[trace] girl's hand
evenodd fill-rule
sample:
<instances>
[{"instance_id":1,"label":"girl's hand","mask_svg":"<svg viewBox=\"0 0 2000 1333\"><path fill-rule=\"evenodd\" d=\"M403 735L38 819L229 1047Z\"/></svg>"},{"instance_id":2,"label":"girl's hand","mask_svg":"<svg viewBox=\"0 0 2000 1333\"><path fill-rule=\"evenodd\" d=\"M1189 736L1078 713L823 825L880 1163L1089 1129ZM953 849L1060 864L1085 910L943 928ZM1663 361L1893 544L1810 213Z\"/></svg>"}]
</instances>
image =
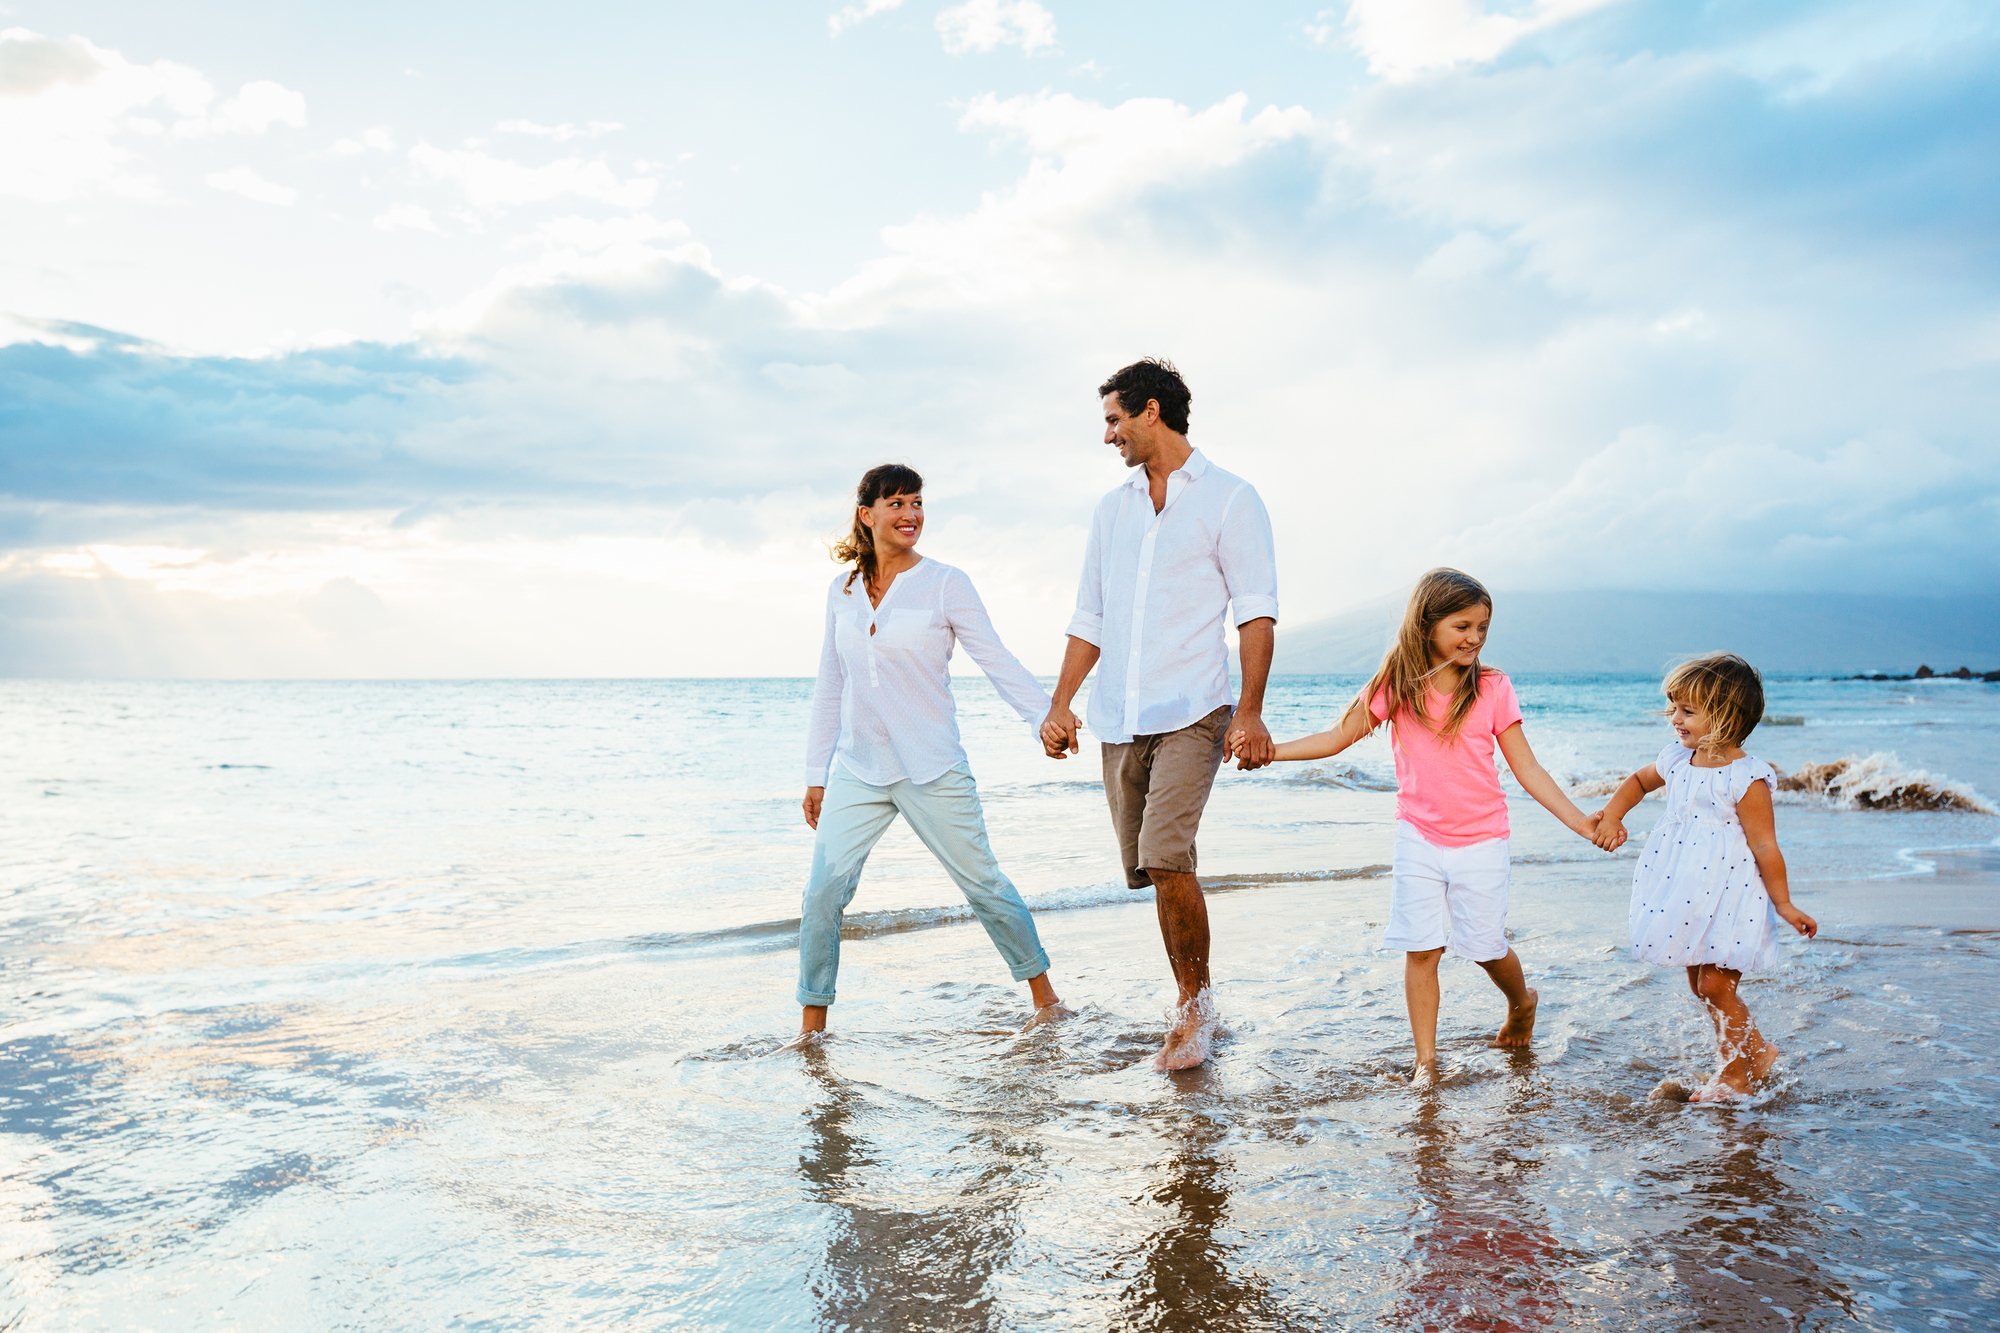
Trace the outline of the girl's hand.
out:
<instances>
[{"instance_id":1,"label":"girl's hand","mask_svg":"<svg viewBox=\"0 0 2000 1333\"><path fill-rule=\"evenodd\" d=\"M1620 848L1628 838L1621 819L1606 816L1601 810L1596 818L1595 832L1591 839L1596 846L1608 852L1614 852Z\"/></svg>"},{"instance_id":2,"label":"girl's hand","mask_svg":"<svg viewBox=\"0 0 2000 1333\"><path fill-rule=\"evenodd\" d=\"M1817 923L1815 919L1789 903L1776 909L1780 917L1798 932L1810 939L1816 937Z\"/></svg>"},{"instance_id":3,"label":"girl's hand","mask_svg":"<svg viewBox=\"0 0 2000 1333\"><path fill-rule=\"evenodd\" d=\"M825 788L821 786L813 786L807 788L802 804L803 813L808 827L816 830L819 821Z\"/></svg>"}]
</instances>

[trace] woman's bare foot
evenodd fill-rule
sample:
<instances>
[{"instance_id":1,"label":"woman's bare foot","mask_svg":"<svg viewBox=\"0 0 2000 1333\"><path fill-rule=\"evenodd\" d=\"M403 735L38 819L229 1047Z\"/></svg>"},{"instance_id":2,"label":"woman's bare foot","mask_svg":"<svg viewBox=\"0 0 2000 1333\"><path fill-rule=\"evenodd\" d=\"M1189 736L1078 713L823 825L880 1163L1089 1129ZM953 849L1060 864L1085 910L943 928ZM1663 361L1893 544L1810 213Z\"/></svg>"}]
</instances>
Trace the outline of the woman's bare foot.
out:
<instances>
[{"instance_id":1,"label":"woman's bare foot","mask_svg":"<svg viewBox=\"0 0 2000 1333\"><path fill-rule=\"evenodd\" d=\"M1491 1047L1513 1049L1527 1048L1531 1043L1538 1003L1538 991L1529 988L1525 1004L1520 1006L1510 1006L1503 1024L1490 1043Z\"/></svg>"},{"instance_id":2,"label":"woman's bare foot","mask_svg":"<svg viewBox=\"0 0 2000 1333\"><path fill-rule=\"evenodd\" d=\"M1058 998L1051 1002L1037 1007L1021 1031L1026 1032L1073 1016L1074 1011L1062 1003Z\"/></svg>"},{"instance_id":3,"label":"woman's bare foot","mask_svg":"<svg viewBox=\"0 0 2000 1333\"><path fill-rule=\"evenodd\" d=\"M1207 1060L1211 1052L1211 1036L1217 1015L1211 992L1204 988L1191 1000L1184 1003L1175 1011L1174 1020L1159 1052L1152 1063L1155 1070L1163 1072L1199 1066Z\"/></svg>"},{"instance_id":4,"label":"woman's bare foot","mask_svg":"<svg viewBox=\"0 0 2000 1333\"><path fill-rule=\"evenodd\" d=\"M1433 1059L1416 1063L1409 1083L1412 1088L1423 1090L1435 1087L1438 1082L1437 1062Z\"/></svg>"}]
</instances>

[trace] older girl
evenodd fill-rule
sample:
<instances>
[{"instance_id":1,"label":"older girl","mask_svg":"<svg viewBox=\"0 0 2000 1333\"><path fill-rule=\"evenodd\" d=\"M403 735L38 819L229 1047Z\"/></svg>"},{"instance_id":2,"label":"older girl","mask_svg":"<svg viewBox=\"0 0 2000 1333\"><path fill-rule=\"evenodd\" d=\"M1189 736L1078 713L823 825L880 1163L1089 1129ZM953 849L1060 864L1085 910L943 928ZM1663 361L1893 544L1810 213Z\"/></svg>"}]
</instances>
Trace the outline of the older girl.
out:
<instances>
[{"instance_id":1,"label":"older girl","mask_svg":"<svg viewBox=\"0 0 2000 1333\"><path fill-rule=\"evenodd\" d=\"M1440 999L1438 966L1445 948L1481 966L1506 999L1507 1013L1491 1045L1519 1049L1531 1043L1538 998L1504 932L1510 868L1508 809L1493 759L1496 745L1524 790L1573 831L1590 838L1594 825L1538 763L1523 732L1521 710L1509 678L1479 661L1493 612L1492 597L1478 580L1457 570L1442 568L1425 573L1412 593L1393 646L1333 730L1277 745L1276 760L1319 760L1339 753L1386 722L1391 726L1398 795L1390 920L1383 945L1406 952L1405 989L1416 1054L1412 1083L1424 1087L1436 1079L1436 1030Z\"/></svg>"},{"instance_id":2,"label":"older girl","mask_svg":"<svg viewBox=\"0 0 2000 1333\"><path fill-rule=\"evenodd\" d=\"M858 488L851 532L833 554L851 567L828 588L823 648L813 698L806 765L805 821L816 833L812 868L801 911L799 1003L802 1007L801 1037L823 1030L835 993L843 911L855 893L868 853L900 813L961 889L1016 980L1028 982L1037 1022L1064 1013L1047 973L1049 962L1027 908L995 860L957 727L947 666L955 644L962 644L1021 719L1038 726L1049 707L1049 696L1000 641L970 580L962 571L917 554L924 518L921 477L906 465L886 464L867 471Z\"/></svg>"}]
</instances>

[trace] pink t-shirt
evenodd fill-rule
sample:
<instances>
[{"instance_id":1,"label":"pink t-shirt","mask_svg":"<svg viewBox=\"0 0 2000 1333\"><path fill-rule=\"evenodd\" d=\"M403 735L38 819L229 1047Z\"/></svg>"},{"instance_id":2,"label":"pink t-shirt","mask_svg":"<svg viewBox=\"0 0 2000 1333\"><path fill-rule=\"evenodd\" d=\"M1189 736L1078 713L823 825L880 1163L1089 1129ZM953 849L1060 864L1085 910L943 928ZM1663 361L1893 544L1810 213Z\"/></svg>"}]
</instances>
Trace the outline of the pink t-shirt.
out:
<instances>
[{"instance_id":1,"label":"pink t-shirt","mask_svg":"<svg viewBox=\"0 0 2000 1333\"><path fill-rule=\"evenodd\" d=\"M1455 847L1509 836L1507 804L1499 783L1494 754L1498 735L1523 720L1514 687L1504 674L1487 668L1480 680L1477 698L1455 737L1445 738L1419 720L1390 719L1398 792L1397 815L1433 845ZM1379 689L1370 701L1371 714L1387 720L1387 691ZM1448 696L1433 690L1428 694L1431 717L1441 716L1448 705Z\"/></svg>"}]
</instances>

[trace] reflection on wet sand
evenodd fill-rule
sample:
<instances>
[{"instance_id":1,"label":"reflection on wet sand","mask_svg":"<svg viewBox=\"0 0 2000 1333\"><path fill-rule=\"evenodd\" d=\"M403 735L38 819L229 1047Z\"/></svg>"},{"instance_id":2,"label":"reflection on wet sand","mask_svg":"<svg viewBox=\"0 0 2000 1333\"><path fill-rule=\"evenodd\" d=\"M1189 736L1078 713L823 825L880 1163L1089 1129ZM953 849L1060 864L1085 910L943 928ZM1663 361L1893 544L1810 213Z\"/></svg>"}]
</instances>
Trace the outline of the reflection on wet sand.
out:
<instances>
[{"instance_id":1,"label":"reflection on wet sand","mask_svg":"<svg viewBox=\"0 0 2000 1333\"><path fill-rule=\"evenodd\" d=\"M1516 1076L1514 1094L1504 1115L1461 1135L1446 1116L1447 1097L1437 1089L1421 1097L1406 1132L1416 1142L1410 1156L1419 1207L1412 1221L1414 1237L1408 1260L1413 1273L1395 1309L1394 1327L1410 1329L1482 1330L1497 1333L1566 1326L1571 1312L1559 1277L1570 1263L1539 1206L1529 1198L1523 1183L1539 1169L1541 1152L1533 1110L1537 1096L1528 1078Z\"/></svg>"},{"instance_id":2,"label":"reflection on wet sand","mask_svg":"<svg viewBox=\"0 0 2000 1333\"><path fill-rule=\"evenodd\" d=\"M953 1202L917 1211L894 1207L876 1174L892 1171L897 1150L882 1156L862 1133L870 1109L853 1084L830 1069L824 1051L805 1051L805 1067L821 1091L805 1114L807 1137L798 1168L811 1198L835 1210L821 1262L807 1279L807 1290L818 1311L817 1327L829 1329L979 1328L997 1319L989 1281L1008 1262L1017 1228L1014 1211L1026 1184L1013 1162L982 1153L982 1166Z\"/></svg>"},{"instance_id":3,"label":"reflection on wet sand","mask_svg":"<svg viewBox=\"0 0 2000 1333\"><path fill-rule=\"evenodd\" d=\"M1244 1271L1234 1246L1217 1234L1227 1226L1233 1162L1218 1149L1226 1134L1225 1126L1207 1113L1176 1110L1171 1148L1144 1200L1165 1210L1165 1217L1143 1240L1137 1268L1119 1292L1120 1329L1267 1329L1294 1325L1263 1275Z\"/></svg>"},{"instance_id":4,"label":"reflection on wet sand","mask_svg":"<svg viewBox=\"0 0 2000 1333\"><path fill-rule=\"evenodd\" d=\"M1756 1122L1731 1119L1721 1126L1714 1155L1690 1163L1683 1172L1653 1176L1684 1199L1694 1215L1684 1229L1660 1238L1675 1259L1674 1270L1702 1326L1735 1330L1788 1329L1811 1325L1813 1316L1846 1318L1854 1313L1854 1299L1841 1282L1814 1261L1823 1244L1811 1204L1789 1185L1780 1166L1778 1141Z\"/></svg>"}]
</instances>

